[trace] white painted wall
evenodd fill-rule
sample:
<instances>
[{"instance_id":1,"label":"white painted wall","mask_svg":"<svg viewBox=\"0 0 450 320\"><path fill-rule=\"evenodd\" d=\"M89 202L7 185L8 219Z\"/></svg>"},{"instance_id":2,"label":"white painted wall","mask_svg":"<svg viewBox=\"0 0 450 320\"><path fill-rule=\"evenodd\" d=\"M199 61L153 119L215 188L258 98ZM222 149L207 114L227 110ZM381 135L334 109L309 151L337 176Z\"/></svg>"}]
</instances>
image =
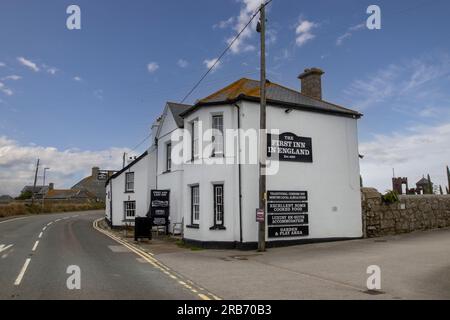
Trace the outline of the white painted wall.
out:
<instances>
[{"instance_id":1,"label":"white painted wall","mask_svg":"<svg viewBox=\"0 0 450 320\"><path fill-rule=\"evenodd\" d=\"M125 215L124 210L124 201L136 201L136 216L146 216L149 208L150 192L149 186L154 183L154 174L152 175L149 170L152 166L150 160L154 157L154 153L150 153L137 162L128 169L115 178L110 180L106 188L107 193L106 216L110 220L110 210L111 204L108 198L112 188L112 222L113 226L123 226L124 224L123 220ZM129 193L125 192L125 172L134 172L134 192Z\"/></svg>"},{"instance_id":2,"label":"white painted wall","mask_svg":"<svg viewBox=\"0 0 450 320\"><path fill-rule=\"evenodd\" d=\"M280 129L280 133L285 132L291 132L297 135L312 138L313 158L313 163L285 162L280 162L279 174L267 177L267 190L307 190L309 195L309 234L306 238L362 237L362 227L359 176L359 160L357 134L357 119L295 110L287 114L284 108L267 106L267 129ZM243 190L244 242L252 242L257 241L257 224L255 220L255 209L258 205L258 166L243 166ZM259 126L259 105L251 102L243 102L241 126L245 128L254 128ZM290 240L285 238L277 240Z\"/></svg>"},{"instance_id":3,"label":"white painted wall","mask_svg":"<svg viewBox=\"0 0 450 320\"><path fill-rule=\"evenodd\" d=\"M213 159L208 154L200 157L193 162L189 161L184 165L184 181L182 192L184 194L183 209L185 225L192 225L191 212L191 185L199 185L200 197L200 223L198 229L185 227L183 236L187 239L202 241L239 241L239 199L238 176L238 166L234 165L218 164L206 165L201 163L206 160L212 161ZM212 127L212 115L223 114L223 120L224 128L237 128L237 109L228 105L202 108L185 118L185 128L191 128L192 121L196 119L202 122L204 130ZM213 184L224 184L224 225L227 230L210 230L214 223L214 213ZM233 155L232 151L225 148L225 158L234 158L238 155ZM191 153L190 142L186 151L190 155ZM190 141L189 137L185 137L186 141Z\"/></svg>"},{"instance_id":4,"label":"white painted wall","mask_svg":"<svg viewBox=\"0 0 450 320\"><path fill-rule=\"evenodd\" d=\"M171 142L173 147L176 143L172 143L172 135L175 134L180 136L181 129L178 128L172 113L169 108L166 107L164 111L161 126L158 135L157 170L156 168L157 180L157 190L170 190L170 230L172 230L173 223L181 223L183 218L182 207L183 199L184 195L182 190L183 182L183 165L172 162L171 170L167 172L167 165L166 161L167 157L167 144Z\"/></svg>"}]
</instances>

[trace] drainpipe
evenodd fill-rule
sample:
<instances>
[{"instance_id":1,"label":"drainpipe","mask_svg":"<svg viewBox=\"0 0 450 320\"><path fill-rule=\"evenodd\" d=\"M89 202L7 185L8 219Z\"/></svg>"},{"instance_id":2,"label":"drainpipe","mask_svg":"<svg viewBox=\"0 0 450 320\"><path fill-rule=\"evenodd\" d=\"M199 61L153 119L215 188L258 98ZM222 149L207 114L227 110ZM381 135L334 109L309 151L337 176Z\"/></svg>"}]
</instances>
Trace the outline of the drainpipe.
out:
<instances>
[{"instance_id":1,"label":"drainpipe","mask_svg":"<svg viewBox=\"0 0 450 320\"><path fill-rule=\"evenodd\" d=\"M112 185L113 179L111 179L110 182L110 204L109 202L110 208L110 218L111 230L113 227L113 209L112 200L113 202Z\"/></svg>"},{"instance_id":2,"label":"drainpipe","mask_svg":"<svg viewBox=\"0 0 450 320\"><path fill-rule=\"evenodd\" d=\"M242 245L243 241L243 237L242 220L242 190L241 186L242 182L241 177L241 163L240 154L241 150L240 145L240 106L236 103L233 105L237 108L238 112L237 122L238 128L238 173L239 179L238 177L239 189L239 221L240 227L239 225L240 237L240 242Z\"/></svg>"}]
</instances>

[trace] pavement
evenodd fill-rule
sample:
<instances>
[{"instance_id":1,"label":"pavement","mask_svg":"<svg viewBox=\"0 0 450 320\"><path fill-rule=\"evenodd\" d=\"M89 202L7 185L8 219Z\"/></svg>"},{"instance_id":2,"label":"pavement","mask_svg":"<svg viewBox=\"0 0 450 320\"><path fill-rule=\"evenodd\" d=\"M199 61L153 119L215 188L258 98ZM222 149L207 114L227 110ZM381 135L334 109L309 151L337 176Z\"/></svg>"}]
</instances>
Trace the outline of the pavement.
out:
<instances>
[{"instance_id":1,"label":"pavement","mask_svg":"<svg viewBox=\"0 0 450 320\"><path fill-rule=\"evenodd\" d=\"M154 253L154 257L160 262L224 299L389 299L450 299L450 229L435 230L380 238L313 244L271 249L264 253L252 251L220 250L204 250L196 251L180 248L172 241L153 240L148 243L139 243L140 248ZM367 268L373 264L381 268L381 289L377 291L369 291L366 285L368 277Z\"/></svg>"},{"instance_id":2,"label":"pavement","mask_svg":"<svg viewBox=\"0 0 450 320\"><path fill-rule=\"evenodd\" d=\"M177 299L188 300L208 298L206 294L202 294L194 289L194 284L185 287L178 278L173 279L173 273L154 264L151 256L133 250L95 229L93 225L94 221L104 216L103 210L79 213L73 212L67 213L29 216L0 221L0 299L162 299ZM80 272L80 289L69 289L67 282L73 285L77 283L76 273L71 268L67 274L69 266L77 266Z\"/></svg>"}]
</instances>

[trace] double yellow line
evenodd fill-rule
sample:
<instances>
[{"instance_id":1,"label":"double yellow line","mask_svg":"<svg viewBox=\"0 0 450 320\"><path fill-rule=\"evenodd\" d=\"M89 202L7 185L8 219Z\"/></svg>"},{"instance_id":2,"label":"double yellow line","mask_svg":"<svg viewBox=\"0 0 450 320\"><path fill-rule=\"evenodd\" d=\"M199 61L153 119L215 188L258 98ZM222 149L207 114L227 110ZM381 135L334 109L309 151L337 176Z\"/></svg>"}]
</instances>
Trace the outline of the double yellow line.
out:
<instances>
[{"instance_id":1,"label":"double yellow line","mask_svg":"<svg viewBox=\"0 0 450 320\"><path fill-rule=\"evenodd\" d=\"M178 281L178 283L195 294L200 298L204 300L221 300L219 297L194 284L192 281L183 279L180 275L175 273L168 267L155 258L153 254L144 251L136 246L132 245L111 233L99 227L98 224L104 218L100 218L93 222L93 227L98 231L124 246L142 258L147 262L168 276L172 279Z\"/></svg>"}]
</instances>

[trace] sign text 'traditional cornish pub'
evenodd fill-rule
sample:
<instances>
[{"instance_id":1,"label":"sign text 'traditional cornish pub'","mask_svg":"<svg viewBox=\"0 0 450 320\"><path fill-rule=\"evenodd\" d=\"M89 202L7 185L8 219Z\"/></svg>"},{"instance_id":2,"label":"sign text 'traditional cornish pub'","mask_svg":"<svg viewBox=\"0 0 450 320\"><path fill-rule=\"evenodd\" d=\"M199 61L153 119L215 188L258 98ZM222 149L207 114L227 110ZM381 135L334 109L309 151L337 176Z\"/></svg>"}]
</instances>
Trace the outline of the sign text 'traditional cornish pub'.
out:
<instances>
[{"instance_id":1,"label":"sign text 'traditional cornish pub'","mask_svg":"<svg viewBox=\"0 0 450 320\"><path fill-rule=\"evenodd\" d=\"M288 132L277 135L272 134L268 134L267 137L268 144L267 145L267 155L269 159L273 158L281 161L304 162L311 163L313 162L312 147L312 139L307 137L302 137L298 136L293 133Z\"/></svg>"}]
</instances>

